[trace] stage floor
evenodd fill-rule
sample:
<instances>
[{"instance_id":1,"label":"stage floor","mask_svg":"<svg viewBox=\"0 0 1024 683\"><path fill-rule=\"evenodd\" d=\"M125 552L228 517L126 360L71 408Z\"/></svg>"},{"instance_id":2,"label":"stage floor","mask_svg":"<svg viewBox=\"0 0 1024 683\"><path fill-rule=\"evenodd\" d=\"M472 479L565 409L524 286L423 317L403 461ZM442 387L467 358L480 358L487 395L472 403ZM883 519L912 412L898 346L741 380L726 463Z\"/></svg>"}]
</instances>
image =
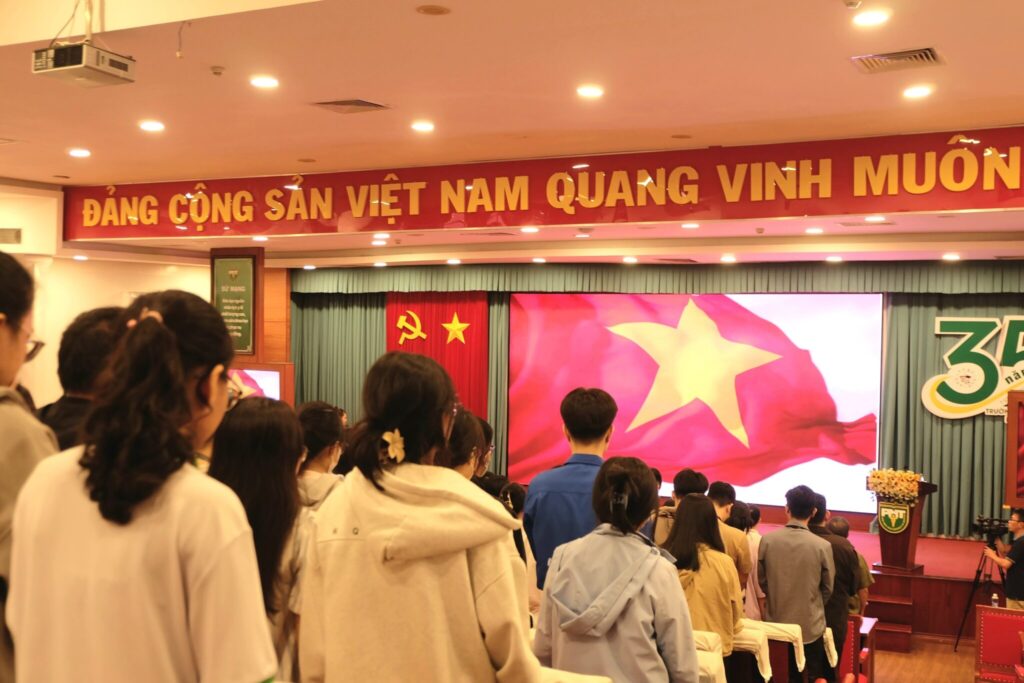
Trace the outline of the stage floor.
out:
<instances>
[{"instance_id":1,"label":"stage floor","mask_svg":"<svg viewBox=\"0 0 1024 683\"><path fill-rule=\"evenodd\" d=\"M972 581L984 546L983 541L976 541L922 537L918 540L916 560L918 564L924 565L924 574L928 576L968 580ZM878 536L865 532L851 531L849 539L870 565L881 560ZM758 527L763 536L779 526L763 523ZM993 576L994 582L999 582L998 576Z\"/></svg>"}]
</instances>

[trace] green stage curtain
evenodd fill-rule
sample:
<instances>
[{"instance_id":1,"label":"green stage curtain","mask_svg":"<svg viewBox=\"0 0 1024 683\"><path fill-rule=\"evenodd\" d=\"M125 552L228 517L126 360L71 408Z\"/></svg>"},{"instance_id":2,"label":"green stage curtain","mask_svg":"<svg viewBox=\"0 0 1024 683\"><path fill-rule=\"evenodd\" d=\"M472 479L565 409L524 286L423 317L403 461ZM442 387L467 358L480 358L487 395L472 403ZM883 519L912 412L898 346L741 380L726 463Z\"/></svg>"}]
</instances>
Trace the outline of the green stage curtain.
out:
<instances>
[{"instance_id":1,"label":"green stage curtain","mask_svg":"<svg viewBox=\"0 0 1024 683\"><path fill-rule=\"evenodd\" d=\"M504 475L507 471L508 392L509 322L509 315L511 295L507 293L491 293L489 297L489 373L488 420L495 430L494 452L490 467L491 471Z\"/></svg>"},{"instance_id":2,"label":"green stage curtain","mask_svg":"<svg viewBox=\"0 0 1024 683\"><path fill-rule=\"evenodd\" d=\"M566 264L481 266L426 266L391 268L319 269L314 271L293 271L292 292L344 294L397 291L575 292L678 293L839 292L921 293L1015 293L1024 291L1024 262L948 262L873 262L833 264L811 263L760 264L725 266L631 266L607 264L570 265Z\"/></svg>"},{"instance_id":3,"label":"green stage curtain","mask_svg":"<svg viewBox=\"0 0 1024 683\"><path fill-rule=\"evenodd\" d=\"M347 410L352 425L362 414L361 393L364 377L375 360L385 352L385 294L361 294L344 296L297 294L292 296L292 359L296 367L296 401L323 400Z\"/></svg>"},{"instance_id":4,"label":"green stage curtain","mask_svg":"<svg viewBox=\"0 0 1024 683\"><path fill-rule=\"evenodd\" d=\"M881 466L918 471L940 488L930 498L924 511L922 531L931 534L969 536L971 520L977 515L1000 516L1005 472L1005 443L1006 425L1001 417L980 415L964 419L952 420L940 418L927 411L920 397L922 387L928 379L945 371L943 356L962 338L934 333L936 317L996 317L1024 314L1024 301L1020 295L934 295L894 294L889 299L887 341L884 364L881 430ZM996 339L985 348L994 354Z\"/></svg>"}]
</instances>

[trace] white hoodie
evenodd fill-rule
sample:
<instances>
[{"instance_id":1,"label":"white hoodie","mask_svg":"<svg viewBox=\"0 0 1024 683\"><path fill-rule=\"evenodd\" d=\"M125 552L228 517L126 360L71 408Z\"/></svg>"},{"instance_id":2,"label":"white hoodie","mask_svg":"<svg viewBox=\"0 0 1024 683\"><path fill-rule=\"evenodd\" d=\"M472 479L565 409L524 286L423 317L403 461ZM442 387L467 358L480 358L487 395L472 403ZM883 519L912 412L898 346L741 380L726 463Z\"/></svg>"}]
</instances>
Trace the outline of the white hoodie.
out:
<instances>
[{"instance_id":1,"label":"white hoodie","mask_svg":"<svg viewBox=\"0 0 1024 683\"><path fill-rule=\"evenodd\" d=\"M528 683L542 679L541 668L529 645L525 569L512 540L511 531L521 525L496 501L453 469L404 463L380 476L381 492L357 469L333 489L316 514L304 585L299 650L302 681L454 681Z\"/></svg>"}]
</instances>

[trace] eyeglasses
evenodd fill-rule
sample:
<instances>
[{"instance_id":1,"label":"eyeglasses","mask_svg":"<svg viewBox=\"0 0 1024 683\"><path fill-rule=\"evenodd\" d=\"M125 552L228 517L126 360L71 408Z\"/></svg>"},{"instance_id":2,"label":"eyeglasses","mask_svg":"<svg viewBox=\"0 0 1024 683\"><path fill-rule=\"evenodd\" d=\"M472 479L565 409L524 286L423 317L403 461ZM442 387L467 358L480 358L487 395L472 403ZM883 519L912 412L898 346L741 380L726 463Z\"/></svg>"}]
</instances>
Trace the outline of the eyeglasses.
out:
<instances>
[{"instance_id":1,"label":"eyeglasses","mask_svg":"<svg viewBox=\"0 0 1024 683\"><path fill-rule=\"evenodd\" d=\"M38 340L29 340L26 344L26 351L25 362L32 361L40 352L45 345L45 342Z\"/></svg>"},{"instance_id":2,"label":"eyeglasses","mask_svg":"<svg viewBox=\"0 0 1024 683\"><path fill-rule=\"evenodd\" d=\"M228 375L228 398L226 411L231 411L239 402L243 396L244 389L237 383L234 377Z\"/></svg>"}]
</instances>

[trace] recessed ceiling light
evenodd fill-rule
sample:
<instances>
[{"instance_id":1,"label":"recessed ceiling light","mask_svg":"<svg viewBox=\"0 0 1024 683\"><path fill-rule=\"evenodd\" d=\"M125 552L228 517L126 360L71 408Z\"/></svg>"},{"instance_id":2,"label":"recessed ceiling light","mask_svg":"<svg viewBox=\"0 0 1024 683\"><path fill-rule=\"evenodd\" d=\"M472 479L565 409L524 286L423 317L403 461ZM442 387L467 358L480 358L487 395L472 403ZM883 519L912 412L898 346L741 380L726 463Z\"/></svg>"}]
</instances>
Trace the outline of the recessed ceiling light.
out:
<instances>
[{"instance_id":1,"label":"recessed ceiling light","mask_svg":"<svg viewBox=\"0 0 1024 683\"><path fill-rule=\"evenodd\" d=\"M223 230L227 231L231 229L230 226L223 226Z\"/></svg>"},{"instance_id":2,"label":"recessed ceiling light","mask_svg":"<svg viewBox=\"0 0 1024 683\"><path fill-rule=\"evenodd\" d=\"M831 255L826 257L825 261L829 263L839 263L843 261L843 257L838 255Z\"/></svg>"},{"instance_id":3,"label":"recessed ceiling light","mask_svg":"<svg viewBox=\"0 0 1024 683\"><path fill-rule=\"evenodd\" d=\"M373 264L375 268L376 267L380 268L388 266L386 262L376 262Z\"/></svg>"},{"instance_id":4,"label":"recessed ceiling light","mask_svg":"<svg viewBox=\"0 0 1024 683\"><path fill-rule=\"evenodd\" d=\"M471 185L466 185L465 188L467 190L472 190L473 188L473 186Z\"/></svg>"},{"instance_id":5,"label":"recessed ceiling light","mask_svg":"<svg viewBox=\"0 0 1024 683\"><path fill-rule=\"evenodd\" d=\"M580 163L572 165L574 166L571 167L576 170L580 170L584 169L589 168L589 164L587 163Z\"/></svg>"},{"instance_id":6,"label":"recessed ceiling light","mask_svg":"<svg viewBox=\"0 0 1024 683\"><path fill-rule=\"evenodd\" d=\"M71 258L76 261L88 261L88 256L84 255L75 255Z\"/></svg>"},{"instance_id":7,"label":"recessed ceiling light","mask_svg":"<svg viewBox=\"0 0 1024 683\"><path fill-rule=\"evenodd\" d=\"M425 133L434 131L435 127L433 122L425 120L417 120L412 123L411 127L414 131L421 132Z\"/></svg>"},{"instance_id":8,"label":"recessed ceiling light","mask_svg":"<svg viewBox=\"0 0 1024 683\"><path fill-rule=\"evenodd\" d=\"M390 234L385 232L379 232L373 234L373 239L378 240L386 240L390 238Z\"/></svg>"},{"instance_id":9,"label":"recessed ceiling light","mask_svg":"<svg viewBox=\"0 0 1024 683\"><path fill-rule=\"evenodd\" d=\"M693 136L689 134L674 134L670 136L670 137L674 139L678 139L685 140L692 139Z\"/></svg>"},{"instance_id":10,"label":"recessed ceiling light","mask_svg":"<svg viewBox=\"0 0 1024 683\"><path fill-rule=\"evenodd\" d=\"M531 234L538 233L540 228L533 226L525 226L520 229L522 233Z\"/></svg>"},{"instance_id":11,"label":"recessed ceiling light","mask_svg":"<svg viewBox=\"0 0 1024 683\"><path fill-rule=\"evenodd\" d=\"M918 84L904 89L903 96L908 99L919 99L924 98L932 94L934 90L933 86L924 84Z\"/></svg>"},{"instance_id":12,"label":"recessed ceiling light","mask_svg":"<svg viewBox=\"0 0 1024 683\"><path fill-rule=\"evenodd\" d=\"M251 239L256 242L266 242L270 239L266 236L255 236Z\"/></svg>"},{"instance_id":13,"label":"recessed ceiling light","mask_svg":"<svg viewBox=\"0 0 1024 683\"><path fill-rule=\"evenodd\" d=\"M952 253L947 253L942 256L943 260L948 261L959 261L961 258L960 254L950 252Z\"/></svg>"},{"instance_id":14,"label":"recessed ceiling light","mask_svg":"<svg viewBox=\"0 0 1024 683\"><path fill-rule=\"evenodd\" d=\"M546 263L546 259L541 257L534 257L532 260L533 263L538 264L542 264Z\"/></svg>"},{"instance_id":15,"label":"recessed ceiling light","mask_svg":"<svg viewBox=\"0 0 1024 683\"><path fill-rule=\"evenodd\" d=\"M461 260L456 258L452 258L447 260L447 264L450 265L457 265L461 264Z\"/></svg>"},{"instance_id":16,"label":"recessed ceiling light","mask_svg":"<svg viewBox=\"0 0 1024 683\"><path fill-rule=\"evenodd\" d=\"M300 186L296 184L292 183L292 184L285 185L284 188L285 189L293 191L298 191L300 188Z\"/></svg>"},{"instance_id":17,"label":"recessed ceiling light","mask_svg":"<svg viewBox=\"0 0 1024 683\"><path fill-rule=\"evenodd\" d=\"M886 217L879 215L871 215L864 218L865 222L872 223L879 223L886 222Z\"/></svg>"},{"instance_id":18,"label":"recessed ceiling light","mask_svg":"<svg viewBox=\"0 0 1024 683\"><path fill-rule=\"evenodd\" d=\"M423 5L416 7L416 12L429 16L441 16L449 14L452 11L448 7L437 5Z\"/></svg>"},{"instance_id":19,"label":"recessed ceiling light","mask_svg":"<svg viewBox=\"0 0 1024 683\"><path fill-rule=\"evenodd\" d=\"M371 242L372 247L373 246L377 246L376 247L382 246L386 246L387 243L386 240L378 239L376 239Z\"/></svg>"},{"instance_id":20,"label":"recessed ceiling light","mask_svg":"<svg viewBox=\"0 0 1024 683\"><path fill-rule=\"evenodd\" d=\"M255 87L262 89L269 89L278 88L279 82L275 77L268 75L255 75L250 78L250 83Z\"/></svg>"},{"instance_id":21,"label":"recessed ceiling light","mask_svg":"<svg viewBox=\"0 0 1024 683\"><path fill-rule=\"evenodd\" d=\"M732 254L723 254L720 259L722 263L737 263L737 257Z\"/></svg>"},{"instance_id":22,"label":"recessed ceiling light","mask_svg":"<svg viewBox=\"0 0 1024 683\"><path fill-rule=\"evenodd\" d=\"M182 231L186 231L188 229L187 226L183 225L175 225L175 229Z\"/></svg>"},{"instance_id":23,"label":"recessed ceiling light","mask_svg":"<svg viewBox=\"0 0 1024 683\"><path fill-rule=\"evenodd\" d=\"M67 153L71 156L77 158L86 158L91 156L90 150L83 148L70 148Z\"/></svg>"},{"instance_id":24,"label":"recessed ceiling light","mask_svg":"<svg viewBox=\"0 0 1024 683\"><path fill-rule=\"evenodd\" d=\"M891 15L890 11L882 9L869 9L857 13L852 20L854 24L861 27L873 27L881 25L887 22Z\"/></svg>"},{"instance_id":25,"label":"recessed ceiling light","mask_svg":"<svg viewBox=\"0 0 1024 683\"><path fill-rule=\"evenodd\" d=\"M305 265L304 264L303 269L309 271L316 270L317 267L314 265Z\"/></svg>"},{"instance_id":26,"label":"recessed ceiling light","mask_svg":"<svg viewBox=\"0 0 1024 683\"><path fill-rule=\"evenodd\" d=\"M594 84L584 84L577 87L576 92L581 97L589 99L594 99L602 97L605 92L601 86Z\"/></svg>"},{"instance_id":27,"label":"recessed ceiling light","mask_svg":"<svg viewBox=\"0 0 1024 683\"><path fill-rule=\"evenodd\" d=\"M164 130L165 126L162 122L154 120L144 120L139 123L140 129L147 132L160 132Z\"/></svg>"},{"instance_id":28,"label":"recessed ceiling light","mask_svg":"<svg viewBox=\"0 0 1024 683\"><path fill-rule=\"evenodd\" d=\"M59 179L70 179L70 176L66 175L55 174L53 177Z\"/></svg>"},{"instance_id":29,"label":"recessed ceiling light","mask_svg":"<svg viewBox=\"0 0 1024 683\"><path fill-rule=\"evenodd\" d=\"M300 158L296 160L301 163L315 163L317 159L311 158Z\"/></svg>"},{"instance_id":30,"label":"recessed ceiling light","mask_svg":"<svg viewBox=\"0 0 1024 683\"><path fill-rule=\"evenodd\" d=\"M681 224L681 228L690 230L700 228L699 223L691 222Z\"/></svg>"},{"instance_id":31,"label":"recessed ceiling light","mask_svg":"<svg viewBox=\"0 0 1024 683\"><path fill-rule=\"evenodd\" d=\"M583 239L590 238L590 235L586 233L579 233L574 236L574 237L578 239Z\"/></svg>"},{"instance_id":32,"label":"recessed ceiling light","mask_svg":"<svg viewBox=\"0 0 1024 683\"><path fill-rule=\"evenodd\" d=\"M805 230L805 234L812 235L818 235L823 234L824 231L823 228L817 227L810 227Z\"/></svg>"},{"instance_id":33,"label":"recessed ceiling light","mask_svg":"<svg viewBox=\"0 0 1024 683\"><path fill-rule=\"evenodd\" d=\"M630 264L634 264L638 263L639 258L632 256L626 256L622 258L623 262L623 263Z\"/></svg>"}]
</instances>

